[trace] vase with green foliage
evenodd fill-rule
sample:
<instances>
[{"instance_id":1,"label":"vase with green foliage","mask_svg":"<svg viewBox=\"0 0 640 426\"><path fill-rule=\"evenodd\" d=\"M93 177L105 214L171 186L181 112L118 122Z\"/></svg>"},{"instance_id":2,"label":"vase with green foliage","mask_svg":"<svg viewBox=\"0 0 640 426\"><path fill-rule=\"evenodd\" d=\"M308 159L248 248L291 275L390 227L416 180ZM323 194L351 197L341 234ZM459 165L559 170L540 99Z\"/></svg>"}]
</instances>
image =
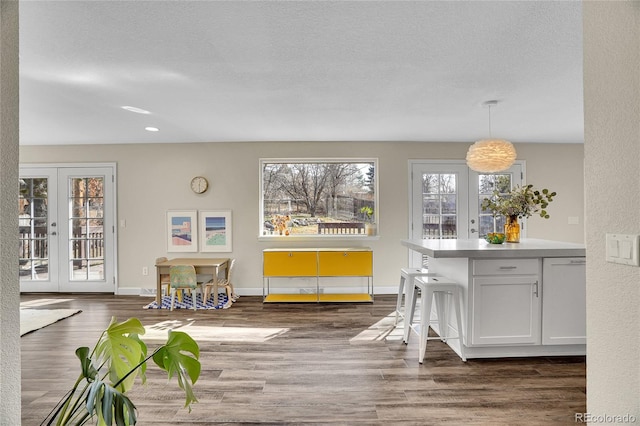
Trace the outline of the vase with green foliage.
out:
<instances>
[{"instance_id":1,"label":"vase with green foliage","mask_svg":"<svg viewBox=\"0 0 640 426\"><path fill-rule=\"evenodd\" d=\"M505 228L506 242L519 242L520 238L520 226L517 219L527 218L537 213L541 217L547 219L550 217L546 209L553 199L557 194L547 189L535 190L532 184L520 187L519 185L506 194L500 194L499 191L495 191L490 198L484 198L481 207L483 211L490 211L494 217L497 215L504 215L506 219Z\"/></svg>"},{"instance_id":2,"label":"vase with green foliage","mask_svg":"<svg viewBox=\"0 0 640 426\"><path fill-rule=\"evenodd\" d=\"M125 393L134 385L135 379L139 376L143 385L146 380L147 361L152 359L157 366L168 373L168 378L177 377L178 386L186 392L185 407L191 410L191 404L197 402L192 387L200 376L199 346L187 333L170 330L166 342L153 351L152 355L147 355L147 346L140 337L146 331L137 317L118 323L114 317L108 327L101 335L93 349L86 347L77 348L75 354L79 358L81 373L73 386L54 408L41 424L54 425L81 425L85 424L108 425L133 425L137 423L137 414L135 406Z\"/></svg>"},{"instance_id":3,"label":"vase with green foliage","mask_svg":"<svg viewBox=\"0 0 640 426\"><path fill-rule=\"evenodd\" d=\"M372 207L368 206L363 206L360 210L360 212L364 214L366 217L367 222L365 222L365 228L367 235L371 236L376 234L376 228L374 223L373 222L373 217L374 211Z\"/></svg>"}]
</instances>

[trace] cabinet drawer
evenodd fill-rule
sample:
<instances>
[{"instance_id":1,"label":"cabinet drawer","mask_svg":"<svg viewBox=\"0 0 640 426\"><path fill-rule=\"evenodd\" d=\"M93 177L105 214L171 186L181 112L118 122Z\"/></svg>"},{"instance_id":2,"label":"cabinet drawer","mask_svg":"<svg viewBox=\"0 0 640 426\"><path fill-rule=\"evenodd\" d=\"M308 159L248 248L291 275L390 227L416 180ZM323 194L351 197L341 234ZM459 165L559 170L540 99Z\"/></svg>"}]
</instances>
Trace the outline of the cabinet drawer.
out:
<instances>
[{"instance_id":1,"label":"cabinet drawer","mask_svg":"<svg viewBox=\"0 0 640 426\"><path fill-rule=\"evenodd\" d=\"M282 277L291 276L317 276L317 252L295 251L285 252L267 252L263 253L263 274L266 278L270 276L274 277L278 276Z\"/></svg>"},{"instance_id":2,"label":"cabinet drawer","mask_svg":"<svg viewBox=\"0 0 640 426\"><path fill-rule=\"evenodd\" d=\"M505 259L503 260L473 260L473 275L511 275L534 274L539 274L539 259Z\"/></svg>"},{"instance_id":3,"label":"cabinet drawer","mask_svg":"<svg viewBox=\"0 0 640 426\"><path fill-rule=\"evenodd\" d=\"M319 271L318 275L326 277L333 276L373 276L373 271L372 252L368 251L334 251L330 252L319 252Z\"/></svg>"}]
</instances>

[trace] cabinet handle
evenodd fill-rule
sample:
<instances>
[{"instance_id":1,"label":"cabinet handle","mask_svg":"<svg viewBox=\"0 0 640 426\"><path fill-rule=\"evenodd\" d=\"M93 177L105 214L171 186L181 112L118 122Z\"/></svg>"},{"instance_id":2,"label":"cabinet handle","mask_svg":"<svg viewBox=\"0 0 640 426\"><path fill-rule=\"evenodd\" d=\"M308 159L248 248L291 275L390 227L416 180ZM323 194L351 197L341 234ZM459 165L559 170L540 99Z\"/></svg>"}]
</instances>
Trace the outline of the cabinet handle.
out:
<instances>
[{"instance_id":1,"label":"cabinet handle","mask_svg":"<svg viewBox=\"0 0 640 426\"><path fill-rule=\"evenodd\" d=\"M289 257L293 257L293 253L290 252L288 255Z\"/></svg>"},{"instance_id":2,"label":"cabinet handle","mask_svg":"<svg viewBox=\"0 0 640 426\"><path fill-rule=\"evenodd\" d=\"M586 264L586 260L570 260L570 264L575 264L577 265Z\"/></svg>"},{"instance_id":3,"label":"cabinet handle","mask_svg":"<svg viewBox=\"0 0 640 426\"><path fill-rule=\"evenodd\" d=\"M345 256L348 256L348 253L345 252L344 251L343 256L347 257Z\"/></svg>"},{"instance_id":4,"label":"cabinet handle","mask_svg":"<svg viewBox=\"0 0 640 426\"><path fill-rule=\"evenodd\" d=\"M499 269L502 270L510 270L517 269L517 266L500 266Z\"/></svg>"},{"instance_id":5,"label":"cabinet handle","mask_svg":"<svg viewBox=\"0 0 640 426\"><path fill-rule=\"evenodd\" d=\"M538 281L535 281L533 285L534 287L534 292L535 297L539 297L539 286Z\"/></svg>"}]
</instances>

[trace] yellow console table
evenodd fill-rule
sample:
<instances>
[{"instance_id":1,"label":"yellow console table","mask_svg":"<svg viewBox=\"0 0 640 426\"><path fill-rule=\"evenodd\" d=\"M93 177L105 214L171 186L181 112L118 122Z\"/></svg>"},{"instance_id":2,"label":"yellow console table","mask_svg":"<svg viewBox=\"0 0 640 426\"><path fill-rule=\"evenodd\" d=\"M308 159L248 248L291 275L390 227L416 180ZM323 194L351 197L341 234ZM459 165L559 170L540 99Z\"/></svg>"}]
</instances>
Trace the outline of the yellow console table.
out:
<instances>
[{"instance_id":1,"label":"yellow console table","mask_svg":"<svg viewBox=\"0 0 640 426\"><path fill-rule=\"evenodd\" d=\"M373 251L366 247L356 248L316 248L294 249L264 249L263 254L263 302L292 302L296 303L307 302L373 302ZM339 277L366 278L367 293L344 293L340 292L326 293L321 291L320 283L322 278L336 278ZM271 293L271 278L310 278L315 280L315 293Z\"/></svg>"}]
</instances>

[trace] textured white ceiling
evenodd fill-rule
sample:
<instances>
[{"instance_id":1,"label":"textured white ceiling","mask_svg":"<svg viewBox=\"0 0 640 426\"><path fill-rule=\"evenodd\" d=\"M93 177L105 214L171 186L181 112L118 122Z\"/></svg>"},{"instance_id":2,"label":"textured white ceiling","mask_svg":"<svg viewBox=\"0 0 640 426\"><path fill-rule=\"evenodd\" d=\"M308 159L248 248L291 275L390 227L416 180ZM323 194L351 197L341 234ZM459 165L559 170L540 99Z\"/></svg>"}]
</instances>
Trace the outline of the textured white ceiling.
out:
<instances>
[{"instance_id":1,"label":"textured white ceiling","mask_svg":"<svg viewBox=\"0 0 640 426\"><path fill-rule=\"evenodd\" d=\"M582 18L580 1L424 1L420 2L390 1L368 2L358 1L20 1L20 144L130 143L240 141L446 141L469 142L488 136L488 110L480 104L494 98L501 102L492 111L492 135L518 142L583 142L582 65ZM120 108L126 104L150 111L149 116L132 113ZM143 130L148 125L161 129L154 133Z\"/></svg>"}]
</instances>

